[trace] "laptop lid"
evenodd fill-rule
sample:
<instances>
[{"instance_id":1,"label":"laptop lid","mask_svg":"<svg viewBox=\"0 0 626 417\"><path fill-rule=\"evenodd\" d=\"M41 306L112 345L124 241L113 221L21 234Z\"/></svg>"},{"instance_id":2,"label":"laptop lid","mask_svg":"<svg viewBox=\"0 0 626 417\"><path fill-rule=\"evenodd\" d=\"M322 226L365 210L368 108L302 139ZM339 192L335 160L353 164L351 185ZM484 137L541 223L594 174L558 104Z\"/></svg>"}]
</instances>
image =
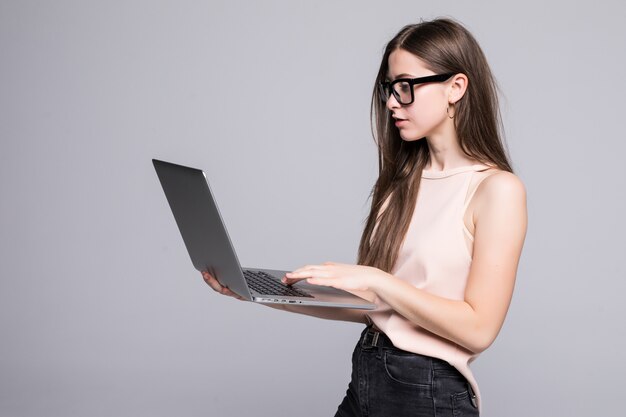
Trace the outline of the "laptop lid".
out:
<instances>
[{"instance_id":1,"label":"laptop lid","mask_svg":"<svg viewBox=\"0 0 626 417\"><path fill-rule=\"evenodd\" d=\"M154 159L153 164L193 264L198 271L207 270L214 276L220 276L226 286L248 300L252 298L242 273L240 264L203 171L197 169Z\"/></svg>"}]
</instances>

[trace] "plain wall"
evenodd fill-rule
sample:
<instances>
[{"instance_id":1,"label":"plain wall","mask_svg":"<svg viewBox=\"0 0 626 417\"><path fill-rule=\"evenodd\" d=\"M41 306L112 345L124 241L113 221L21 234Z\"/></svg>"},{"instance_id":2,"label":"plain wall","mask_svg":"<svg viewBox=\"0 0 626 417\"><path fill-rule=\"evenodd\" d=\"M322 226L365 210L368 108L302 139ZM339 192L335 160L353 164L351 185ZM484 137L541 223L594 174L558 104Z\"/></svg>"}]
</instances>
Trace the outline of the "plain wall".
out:
<instances>
[{"instance_id":1,"label":"plain wall","mask_svg":"<svg viewBox=\"0 0 626 417\"><path fill-rule=\"evenodd\" d=\"M368 125L371 93L384 45L403 25L446 15L461 21L478 38L502 90L502 108L513 167L528 191L529 226L510 312L497 341L472 365L483 394L484 416L613 416L623 403L625 289L625 208L624 121L626 9L622 2L350 1L305 2L149 1L0 1L0 416L244 416L332 415L343 396L349 379L350 355L363 326L290 314L214 294L192 267L150 161L153 157L205 169L243 265L287 269L324 261L353 262L377 171L376 150Z\"/></svg>"}]
</instances>

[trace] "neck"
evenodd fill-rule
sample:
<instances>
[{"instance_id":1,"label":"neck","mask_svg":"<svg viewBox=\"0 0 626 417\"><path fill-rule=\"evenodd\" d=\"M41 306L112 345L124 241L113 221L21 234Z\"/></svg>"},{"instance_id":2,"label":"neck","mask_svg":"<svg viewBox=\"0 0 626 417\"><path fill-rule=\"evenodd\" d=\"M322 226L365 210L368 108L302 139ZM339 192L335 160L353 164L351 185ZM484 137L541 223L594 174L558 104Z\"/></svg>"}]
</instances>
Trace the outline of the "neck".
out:
<instances>
[{"instance_id":1,"label":"neck","mask_svg":"<svg viewBox=\"0 0 626 417\"><path fill-rule=\"evenodd\" d=\"M424 169L427 170L440 171L452 169L459 167L473 165L479 162L470 158L464 154L460 147L458 138L456 132L452 123L446 123L441 130L426 137L429 150L430 158Z\"/></svg>"}]
</instances>

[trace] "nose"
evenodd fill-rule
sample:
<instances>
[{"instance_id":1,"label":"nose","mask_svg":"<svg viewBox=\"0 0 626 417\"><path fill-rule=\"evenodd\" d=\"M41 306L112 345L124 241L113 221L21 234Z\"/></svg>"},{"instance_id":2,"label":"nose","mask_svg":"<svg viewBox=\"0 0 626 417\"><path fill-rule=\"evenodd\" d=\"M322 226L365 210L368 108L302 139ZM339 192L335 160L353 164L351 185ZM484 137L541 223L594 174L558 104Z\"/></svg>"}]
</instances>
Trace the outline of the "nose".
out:
<instances>
[{"instance_id":1,"label":"nose","mask_svg":"<svg viewBox=\"0 0 626 417\"><path fill-rule=\"evenodd\" d=\"M390 110L395 109L400 107L400 105L393 94L390 94L386 102L386 107Z\"/></svg>"}]
</instances>

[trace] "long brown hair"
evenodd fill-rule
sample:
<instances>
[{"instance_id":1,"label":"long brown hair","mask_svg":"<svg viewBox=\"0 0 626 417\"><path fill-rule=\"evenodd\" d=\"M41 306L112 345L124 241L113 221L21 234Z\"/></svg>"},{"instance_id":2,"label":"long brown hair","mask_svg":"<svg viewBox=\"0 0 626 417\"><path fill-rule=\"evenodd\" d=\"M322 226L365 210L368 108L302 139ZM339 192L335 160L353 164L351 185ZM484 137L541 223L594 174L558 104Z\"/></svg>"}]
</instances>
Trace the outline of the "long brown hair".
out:
<instances>
[{"instance_id":1,"label":"long brown hair","mask_svg":"<svg viewBox=\"0 0 626 417\"><path fill-rule=\"evenodd\" d=\"M468 86L462 98L455 104L454 123L462 151L469 157L481 163L495 166L506 171L513 172L502 142L503 130L497 94L498 88L482 50L471 33L459 23L449 18L440 18L405 26L386 46L374 87L371 104L372 133L378 148L379 176L371 192L372 204L359 245L358 264L372 266L391 273L415 207L422 171L429 159L429 150L426 140L407 142L402 139L379 92L378 85L387 76L389 55L399 48L416 55L434 73L464 73L468 78Z\"/></svg>"}]
</instances>

